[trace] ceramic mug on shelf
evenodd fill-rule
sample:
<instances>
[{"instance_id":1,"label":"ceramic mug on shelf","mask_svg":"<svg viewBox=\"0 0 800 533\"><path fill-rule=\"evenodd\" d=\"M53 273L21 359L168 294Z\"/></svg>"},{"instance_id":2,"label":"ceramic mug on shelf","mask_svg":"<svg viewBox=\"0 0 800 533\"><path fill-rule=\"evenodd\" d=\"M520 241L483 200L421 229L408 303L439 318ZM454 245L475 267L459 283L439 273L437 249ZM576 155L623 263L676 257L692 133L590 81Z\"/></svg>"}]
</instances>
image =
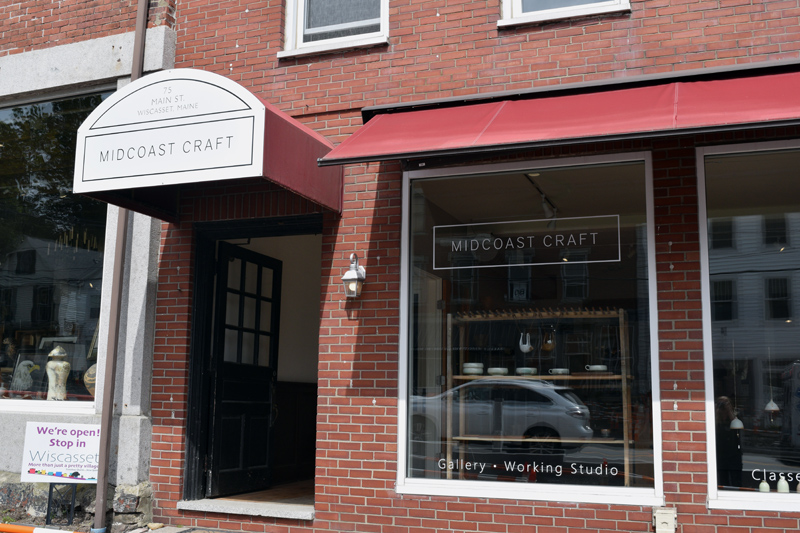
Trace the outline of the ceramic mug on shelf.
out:
<instances>
[{"instance_id":1,"label":"ceramic mug on shelf","mask_svg":"<svg viewBox=\"0 0 800 533\"><path fill-rule=\"evenodd\" d=\"M585 368L587 371L594 372L600 372L607 371L607 366L605 365L586 365Z\"/></svg>"}]
</instances>

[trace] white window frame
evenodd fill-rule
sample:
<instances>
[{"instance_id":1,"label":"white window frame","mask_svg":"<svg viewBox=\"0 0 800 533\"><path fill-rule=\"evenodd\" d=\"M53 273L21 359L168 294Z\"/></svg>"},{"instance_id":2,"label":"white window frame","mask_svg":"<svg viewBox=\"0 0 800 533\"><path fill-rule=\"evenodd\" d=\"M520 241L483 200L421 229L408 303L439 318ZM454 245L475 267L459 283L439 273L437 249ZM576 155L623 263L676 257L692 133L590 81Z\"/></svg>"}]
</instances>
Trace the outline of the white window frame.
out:
<instances>
[{"instance_id":1,"label":"white window frame","mask_svg":"<svg viewBox=\"0 0 800 533\"><path fill-rule=\"evenodd\" d=\"M600 0L589 4L552 9L526 13L522 9L522 0L502 0L502 8L501 17L497 23L498 27L512 26L536 22L610 13L631 11L630 0Z\"/></svg>"},{"instance_id":2,"label":"white window frame","mask_svg":"<svg viewBox=\"0 0 800 533\"><path fill-rule=\"evenodd\" d=\"M418 495L493 498L533 501L549 501L656 506L664 506L661 424L658 353L658 319L655 251L655 235L651 152L632 153L520 162L441 169L406 171L403 175L402 218L401 236L400 333L398 347L399 372L398 381L398 464L395 489L397 493ZM416 179L439 177L462 176L527 170L533 165L537 168L554 168L628 162L643 161L645 169L646 211L648 247L648 273L651 368L654 470L654 488L642 488L548 484L544 485L501 482L411 478L406 476L407 467L408 407L408 352L410 279L412 264L409 247L410 241L410 182Z\"/></svg>"},{"instance_id":3,"label":"white window frame","mask_svg":"<svg viewBox=\"0 0 800 533\"><path fill-rule=\"evenodd\" d=\"M705 178L705 156L781 150L800 149L800 141L794 140L747 144L725 145L697 148L696 153L697 166L701 272L704 361L704 374L706 394L706 430L708 478L708 508L713 509L775 511L796 511L799 499L797 493L762 493L754 491L719 491L717 485L716 446L714 396L713 358L710 285L710 277Z\"/></svg>"},{"instance_id":4,"label":"white window frame","mask_svg":"<svg viewBox=\"0 0 800 533\"><path fill-rule=\"evenodd\" d=\"M321 53L341 49L365 47L388 43L389 25L389 0L380 0L380 31L305 43L303 41L303 22L305 18L305 10L306 0L288 0L286 7L286 17L284 50L278 52L277 58L284 58Z\"/></svg>"},{"instance_id":5,"label":"white window frame","mask_svg":"<svg viewBox=\"0 0 800 533\"><path fill-rule=\"evenodd\" d=\"M102 394L105 363L105 356L102 349L98 348L96 392L95 398L90 401L57 401L5 398L0 399L0 417L11 414L24 413L55 415L94 415L100 413L100 394ZM103 84L88 91L60 90L49 95L43 102L50 102L62 99L75 98L112 90L116 87ZM105 267L111 262L108 253L113 257L113 245L115 239L109 228L111 227L108 211L106 217L105 240L107 248L104 252L104 262L103 279L105 279ZM104 305L108 299L101 293L101 315L99 320L101 335L107 330L107 318L104 319L105 309ZM8 102L1 107L5 109L17 106L33 105L38 101L25 99L20 101L15 100ZM106 337L98 337L99 343Z\"/></svg>"}]
</instances>

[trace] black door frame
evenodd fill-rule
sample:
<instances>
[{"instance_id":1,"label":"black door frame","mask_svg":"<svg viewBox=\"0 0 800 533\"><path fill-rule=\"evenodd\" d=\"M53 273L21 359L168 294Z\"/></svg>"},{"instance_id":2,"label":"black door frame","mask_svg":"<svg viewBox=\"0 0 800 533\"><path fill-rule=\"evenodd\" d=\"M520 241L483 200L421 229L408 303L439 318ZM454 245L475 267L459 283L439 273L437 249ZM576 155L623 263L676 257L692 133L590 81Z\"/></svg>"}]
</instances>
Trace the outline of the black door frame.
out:
<instances>
[{"instance_id":1,"label":"black door frame","mask_svg":"<svg viewBox=\"0 0 800 533\"><path fill-rule=\"evenodd\" d=\"M193 228L195 245L194 276L192 299L192 310L189 355L189 373L187 403L187 423L183 491L183 500L196 500L204 498L205 491L208 451L208 437L210 414L210 396L213 385L209 379L210 345L208 338L212 325L213 284L216 267L216 241L221 240L321 234L323 229L323 213L309 215L214 222L194 223Z\"/></svg>"}]
</instances>

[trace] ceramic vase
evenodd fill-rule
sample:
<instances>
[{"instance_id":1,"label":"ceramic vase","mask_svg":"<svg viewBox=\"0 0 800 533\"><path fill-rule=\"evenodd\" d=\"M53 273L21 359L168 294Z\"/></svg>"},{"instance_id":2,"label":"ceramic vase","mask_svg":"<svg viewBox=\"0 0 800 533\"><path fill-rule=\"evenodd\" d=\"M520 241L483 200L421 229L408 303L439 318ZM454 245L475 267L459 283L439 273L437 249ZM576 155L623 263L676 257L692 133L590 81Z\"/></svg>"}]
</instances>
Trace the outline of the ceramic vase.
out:
<instances>
[{"instance_id":1,"label":"ceramic vase","mask_svg":"<svg viewBox=\"0 0 800 533\"><path fill-rule=\"evenodd\" d=\"M87 369L83 377L84 383L89 393L94 397L95 393L97 366L97 364L95 363Z\"/></svg>"},{"instance_id":2,"label":"ceramic vase","mask_svg":"<svg viewBox=\"0 0 800 533\"><path fill-rule=\"evenodd\" d=\"M48 385L47 400L52 400L61 401L66 399L66 384L71 368L70 363L66 360L67 354L61 346L56 346L49 354L50 359L46 365L46 371L48 378Z\"/></svg>"}]
</instances>

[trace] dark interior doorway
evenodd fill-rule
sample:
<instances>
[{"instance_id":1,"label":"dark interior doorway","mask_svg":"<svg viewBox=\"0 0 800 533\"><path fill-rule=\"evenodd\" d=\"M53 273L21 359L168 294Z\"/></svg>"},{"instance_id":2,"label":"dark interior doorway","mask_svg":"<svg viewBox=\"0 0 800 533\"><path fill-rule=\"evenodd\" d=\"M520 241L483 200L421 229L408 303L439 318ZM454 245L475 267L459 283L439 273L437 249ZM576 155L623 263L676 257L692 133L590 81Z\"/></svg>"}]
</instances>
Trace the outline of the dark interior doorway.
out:
<instances>
[{"instance_id":1,"label":"dark interior doorway","mask_svg":"<svg viewBox=\"0 0 800 533\"><path fill-rule=\"evenodd\" d=\"M189 396L190 417L187 432L187 455L184 499L274 497L282 486L295 491L301 486L313 498L317 391L316 386L319 328L319 300L321 293L321 217L314 216L252 222L198 225Z\"/></svg>"}]
</instances>

